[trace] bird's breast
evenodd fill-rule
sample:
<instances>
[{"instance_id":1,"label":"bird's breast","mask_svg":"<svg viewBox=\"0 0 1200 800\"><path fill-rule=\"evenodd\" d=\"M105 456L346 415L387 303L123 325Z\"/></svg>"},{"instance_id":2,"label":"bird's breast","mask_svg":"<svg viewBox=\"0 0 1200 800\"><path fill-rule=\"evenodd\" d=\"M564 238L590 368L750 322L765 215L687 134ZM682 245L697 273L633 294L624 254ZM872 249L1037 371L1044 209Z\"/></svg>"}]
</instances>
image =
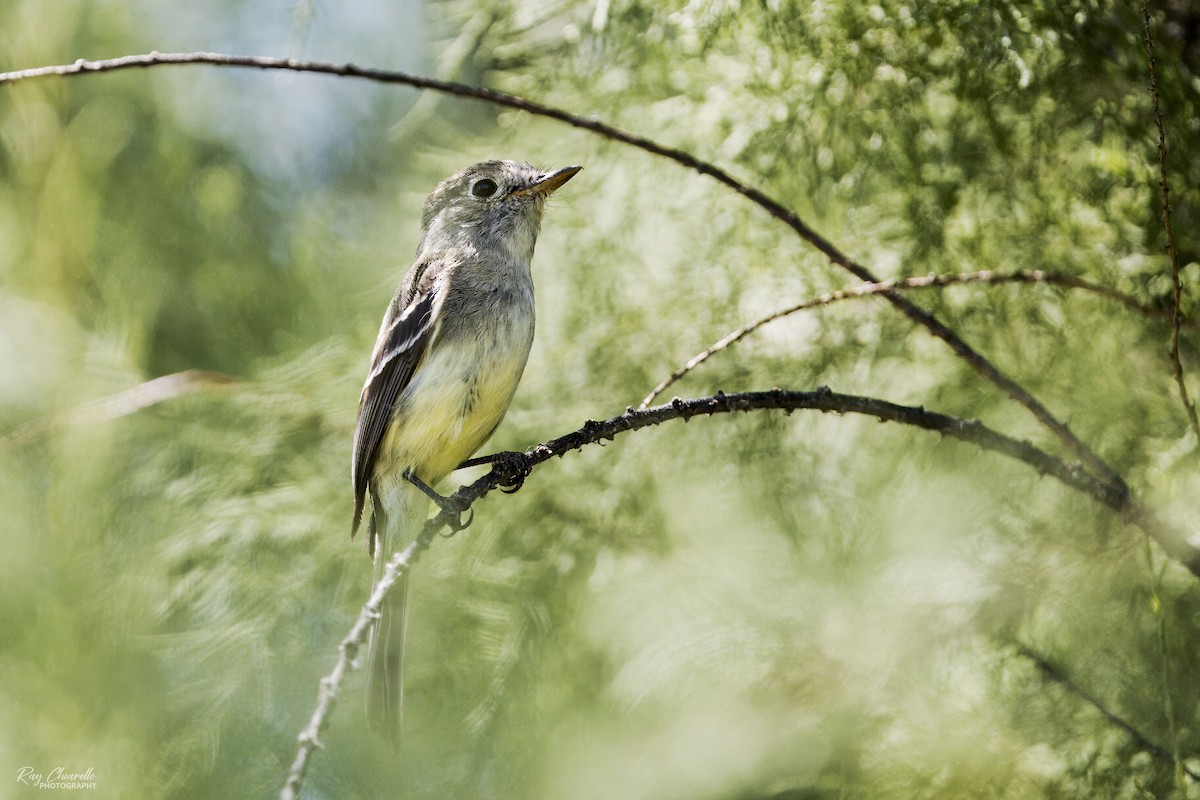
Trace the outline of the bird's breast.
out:
<instances>
[{"instance_id":1,"label":"bird's breast","mask_svg":"<svg viewBox=\"0 0 1200 800\"><path fill-rule=\"evenodd\" d=\"M529 354L534 332L534 317L531 293L527 302L513 297L479 298L460 309L447 308L428 349L427 355L398 399L395 415L382 444L378 468L385 471L412 469L430 485L442 479L483 444L505 415L519 382Z\"/></svg>"}]
</instances>

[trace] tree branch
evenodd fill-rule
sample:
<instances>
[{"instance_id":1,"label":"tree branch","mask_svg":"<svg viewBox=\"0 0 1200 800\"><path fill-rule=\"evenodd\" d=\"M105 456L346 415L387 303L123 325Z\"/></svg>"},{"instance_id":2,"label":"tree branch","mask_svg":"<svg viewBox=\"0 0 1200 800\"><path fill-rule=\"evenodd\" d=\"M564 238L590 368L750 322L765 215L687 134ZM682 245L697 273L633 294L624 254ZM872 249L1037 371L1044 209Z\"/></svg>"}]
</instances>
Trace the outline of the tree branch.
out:
<instances>
[{"instance_id":1,"label":"tree branch","mask_svg":"<svg viewBox=\"0 0 1200 800\"><path fill-rule=\"evenodd\" d=\"M1155 54L1150 15L1147 2L1143 0L1142 8L1154 121L1157 131L1157 149L1159 173L1159 190L1162 220L1164 225L1165 246L1170 268L1172 287L1172 307L1169 349L1173 372L1179 395L1194 433L1200 442L1200 421L1195 403L1190 399L1180 355L1179 338L1181 322L1182 286L1177 250L1174 243L1169 196L1170 192L1166 162L1166 140L1164 119L1161 109Z\"/></svg>"},{"instance_id":2,"label":"tree branch","mask_svg":"<svg viewBox=\"0 0 1200 800\"><path fill-rule=\"evenodd\" d=\"M641 402L639 407L645 408L668 388L713 355L726 349L764 325L791 314L831 304L839 301L872 296L895 290L912 290L971 283L978 283L994 285L1010 283L1043 283L1088 291L1122 304L1147 316L1171 320L1171 315L1164 310L1140 303L1136 298L1107 287L1072 276L1038 270L1028 270L1006 273L983 270L974 272L946 275L931 275L861 285L827 293L811 300L771 312L733 331L690 359L687 363L658 384ZM1198 326L1195 321L1187 320L1188 326Z\"/></svg>"},{"instance_id":3,"label":"tree branch","mask_svg":"<svg viewBox=\"0 0 1200 800\"><path fill-rule=\"evenodd\" d=\"M165 375L143 382L121 392L89 402L71 411L34 419L17 426L0 436L0 448L23 442L45 433L62 424L83 424L104 422L126 416L190 392L202 389L225 388L239 380L224 373L195 369L184 371Z\"/></svg>"},{"instance_id":4,"label":"tree branch","mask_svg":"<svg viewBox=\"0 0 1200 800\"><path fill-rule=\"evenodd\" d=\"M1200 782L1200 775L1179 760L1166 748L1153 742L1130 723L1106 707L1100 700L1077 684L1058 667L1049 662L1045 657L1023 644L1014 643L1017 653L1031 661L1043 674L1092 706L1112 724L1123 731L1141 747L1159 760L1179 769L1194 781Z\"/></svg>"},{"instance_id":5,"label":"tree branch","mask_svg":"<svg viewBox=\"0 0 1200 800\"><path fill-rule=\"evenodd\" d=\"M359 649L365 644L372 628L379 618L382 601L400 576L407 573L422 552L428 548L437 532L452 521L442 519L447 514L443 512L428 521L418 536L408 546L394 554L348 633L339 644L339 656L332 671L320 681L317 704L308 724L298 736L299 747L280 794L281 800L298 800L313 753L322 746L319 738L327 725L339 692L348 672L356 667Z\"/></svg>"},{"instance_id":6,"label":"tree branch","mask_svg":"<svg viewBox=\"0 0 1200 800\"><path fill-rule=\"evenodd\" d=\"M442 528L454 529L462 514L478 500L497 488L518 485L538 465L589 445L612 440L618 435L678 419L685 421L700 416L761 410L812 410L840 414L859 414L925 429L1022 461L1041 475L1047 475L1140 523L1146 519L1126 492L1118 492L1076 464L1069 464L1032 445L997 432L979 422L868 397L842 394L823 388L806 393L779 389L683 399L645 409L628 408L623 414L603 421L587 420L580 429L496 461L491 471L450 495L437 515L430 519L414 541L394 555L339 649L339 656L332 672L320 681L317 705L306 728L299 735L300 746L280 795L281 800L297 799L309 766L347 673L356 666L356 657L379 616L380 603L399 575L407 571ZM1150 534L1195 574L1200 575L1200 552L1172 532L1159 528Z\"/></svg>"},{"instance_id":7,"label":"tree branch","mask_svg":"<svg viewBox=\"0 0 1200 800\"><path fill-rule=\"evenodd\" d=\"M48 76L65 76L171 64L200 64L313 72L405 85L478 99L560 121L670 160L713 179L734 190L792 229L800 238L825 255L833 263L868 283L881 283L871 270L842 253L835 245L816 232L795 213L764 192L738 180L725 171L682 150L670 148L599 121L583 117L500 91L400 72L306 60L207 53L150 53L96 61L78 60L73 64L44 67L0 73L0 84ZM892 305L945 343L977 372L1027 410L1116 493L1129 492L1123 478L1058 419L1044 405L930 313L894 290L880 292Z\"/></svg>"}]
</instances>

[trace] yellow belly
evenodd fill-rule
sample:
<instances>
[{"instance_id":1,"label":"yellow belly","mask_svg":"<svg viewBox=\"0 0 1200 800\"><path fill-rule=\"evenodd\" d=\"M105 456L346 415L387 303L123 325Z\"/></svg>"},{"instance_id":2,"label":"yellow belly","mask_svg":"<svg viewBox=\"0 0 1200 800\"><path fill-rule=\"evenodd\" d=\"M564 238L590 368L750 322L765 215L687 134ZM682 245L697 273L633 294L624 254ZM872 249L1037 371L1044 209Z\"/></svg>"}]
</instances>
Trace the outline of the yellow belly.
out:
<instances>
[{"instance_id":1,"label":"yellow belly","mask_svg":"<svg viewBox=\"0 0 1200 800\"><path fill-rule=\"evenodd\" d=\"M528 336L519 336L513 346L503 347L475 342L464 342L456 344L431 343L431 351L401 395L398 414L385 434L376 463L375 475L396 479L405 469L411 469L429 485L436 484L480 448L506 413L526 363L532 336L531 330Z\"/></svg>"}]
</instances>

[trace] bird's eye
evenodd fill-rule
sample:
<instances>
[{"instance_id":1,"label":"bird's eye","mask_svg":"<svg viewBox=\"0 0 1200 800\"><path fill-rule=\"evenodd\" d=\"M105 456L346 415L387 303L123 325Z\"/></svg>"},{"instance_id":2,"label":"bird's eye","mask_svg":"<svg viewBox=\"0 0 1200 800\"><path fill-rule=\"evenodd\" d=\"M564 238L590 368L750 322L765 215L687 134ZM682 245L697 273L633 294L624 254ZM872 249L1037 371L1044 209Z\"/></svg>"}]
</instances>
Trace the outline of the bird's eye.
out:
<instances>
[{"instance_id":1,"label":"bird's eye","mask_svg":"<svg viewBox=\"0 0 1200 800\"><path fill-rule=\"evenodd\" d=\"M478 198L488 198L493 196L498 190L498 186L496 182L490 179L485 178L477 181L472 187L471 191L474 196Z\"/></svg>"}]
</instances>

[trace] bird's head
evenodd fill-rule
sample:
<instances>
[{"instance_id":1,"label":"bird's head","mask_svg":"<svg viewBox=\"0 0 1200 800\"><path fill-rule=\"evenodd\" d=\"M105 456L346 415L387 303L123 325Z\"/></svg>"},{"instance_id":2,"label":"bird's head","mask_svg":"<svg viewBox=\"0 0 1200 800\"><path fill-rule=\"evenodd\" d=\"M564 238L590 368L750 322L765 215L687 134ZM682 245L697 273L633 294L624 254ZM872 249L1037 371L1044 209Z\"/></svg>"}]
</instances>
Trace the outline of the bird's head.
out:
<instances>
[{"instance_id":1,"label":"bird's head","mask_svg":"<svg viewBox=\"0 0 1200 800\"><path fill-rule=\"evenodd\" d=\"M458 245L468 245L481 249L502 249L515 260L527 262L531 258L547 197L582 169L579 165L546 172L522 162L494 160L479 163L463 169L443 181L429 197L426 203L422 222L423 234L417 255L430 248L442 248Z\"/></svg>"}]
</instances>

